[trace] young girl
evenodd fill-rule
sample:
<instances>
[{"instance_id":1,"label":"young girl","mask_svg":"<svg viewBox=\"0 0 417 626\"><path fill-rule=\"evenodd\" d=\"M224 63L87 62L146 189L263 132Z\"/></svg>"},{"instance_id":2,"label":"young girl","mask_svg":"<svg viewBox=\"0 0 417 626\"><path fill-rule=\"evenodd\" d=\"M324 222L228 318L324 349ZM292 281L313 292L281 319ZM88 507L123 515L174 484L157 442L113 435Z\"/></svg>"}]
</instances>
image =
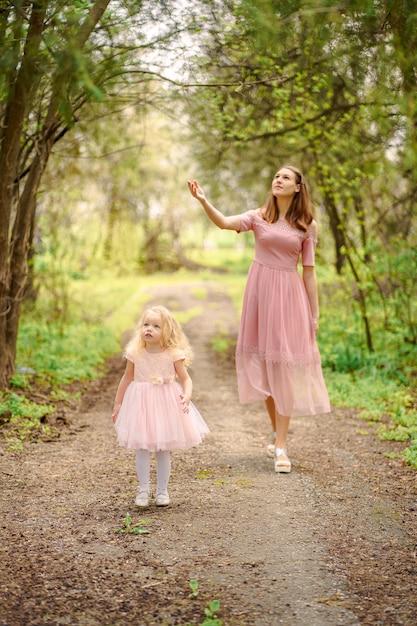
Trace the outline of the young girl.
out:
<instances>
[{"instance_id":1,"label":"young girl","mask_svg":"<svg viewBox=\"0 0 417 626\"><path fill-rule=\"evenodd\" d=\"M126 368L117 389L112 416L118 436L118 442L121 446L136 450L136 468L140 486L135 502L138 507L148 507L149 502L150 453L155 451L157 467L157 481L156 506L167 506L170 502L167 488L171 470L170 450L189 448L200 444L204 436L209 430L201 415L191 401L192 382L186 367L191 362L192 352L188 341L180 325L166 308L159 305L146 309L139 321L134 336L126 348L125 357L127 361ZM176 380L177 376L181 382L182 388Z\"/></svg>"}]
</instances>

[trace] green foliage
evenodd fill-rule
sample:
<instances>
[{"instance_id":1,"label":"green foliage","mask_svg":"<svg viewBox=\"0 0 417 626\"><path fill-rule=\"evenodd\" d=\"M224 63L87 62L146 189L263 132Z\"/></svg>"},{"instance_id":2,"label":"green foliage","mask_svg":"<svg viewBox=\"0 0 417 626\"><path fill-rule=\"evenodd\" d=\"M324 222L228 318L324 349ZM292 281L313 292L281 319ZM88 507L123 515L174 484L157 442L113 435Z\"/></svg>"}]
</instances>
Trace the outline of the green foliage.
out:
<instances>
[{"instance_id":1,"label":"green foliage","mask_svg":"<svg viewBox=\"0 0 417 626\"><path fill-rule=\"evenodd\" d=\"M320 277L321 313L319 340L321 355L331 402L336 406L357 408L362 419L375 422L385 421L377 431L381 438L405 442L404 456L408 463L416 467L415 450L417 435L417 393L416 382L417 344L412 340L415 312L405 318L405 310L399 315L399 302L409 302L411 306L413 287L407 277L407 264L401 260L395 261L395 254L386 250L384 254L380 251L376 258L380 268L375 280L369 282L369 315L373 325L374 351L370 352L366 346L358 308L348 276L335 278L330 271ZM392 262L405 273L403 281L400 274L390 285L390 272L380 271ZM381 292L385 297L381 306Z\"/></svg>"},{"instance_id":2,"label":"green foliage","mask_svg":"<svg viewBox=\"0 0 417 626\"><path fill-rule=\"evenodd\" d=\"M208 87L195 91L189 105L193 137L201 127L200 143L196 155L205 171L212 171L218 181L212 189L223 188L227 207L248 202L264 181L266 189L278 164L292 162L302 167L313 190L317 208L327 218L326 247L332 239L338 272L350 272L349 296L356 299L352 320L348 320L349 331L362 334L366 341L342 341L328 356L336 370L357 372L367 350L378 351L381 339L379 312L375 323L374 316L376 308L384 312L384 322L397 337L392 343L399 342L402 325L404 342L415 345L417 341L417 316L414 280L417 254L415 194L417 149L414 97L416 18L415 6L409 11L404 3L348 2L341 12L339 2L314 0L305 9L297 2L276 2L272 0L255 0L224 6L226 28L213 29L198 68Z\"/></svg>"},{"instance_id":3,"label":"green foliage","mask_svg":"<svg viewBox=\"0 0 417 626\"><path fill-rule=\"evenodd\" d=\"M211 600L213 601L208 602L204 610L205 618L203 622L201 622L200 626L223 626L223 621L217 617L217 613L220 608L220 601L216 600ZM193 598L197 598L199 594L199 584L197 580L191 579L189 583Z\"/></svg>"},{"instance_id":4,"label":"green foliage","mask_svg":"<svg viewBox=\"0 0 417 626\"><path fill-rule=\"evenodd\" d=\"M401 386L397 381L388 379L381 370L376 370L372 376L364 372L361 377L354 377L350 374L337 373L324 370L324 374L332 404L336 406L357 408L359 417L369 422L377 422L385 421L377 428L377 434L381 439L401 442L405 444L402 455L410 465L417 469L417 431L416 388L412 391Z\"/></svg>"},{"instance_id":5,"label":"green foliage","mask_svg":"<svg viewBox=\"0 0 417 626\"><path fill-rule=\"evenodd\" d=\"M4 401L0 408L0 415L5 413L9 410L12 416L18 418L32 418L39 421L42 417L54 411L54 407L49 405L36 405L24 398L12 392L7 392L3 395Z\"/></svg>"},{"instance_id":6,"label":"green foliage","mask_svg":"<svg viewBox=\"0 0 417 626\"><path fill-rule=\"evenodd\" d=\"M336 406L356 408L367 421L390 422L379 430L381 437L403 440L407 462L414 464L415 417L415 364L417 360L417 346L414 342L415 302L412 277L417 273L414 251L402 243L383 248L368 244L368 266L363 268L362 284L366 285L375 350L371 352L367 348L355 285L347 271L339 277L329 265L317 266L321 309L319 340L320 350L331 401ZM158 284L196 281L196 274L183 271L168 275L157 274L150 277L125 271L120 276L118 270L91 266L88 272L75 273L69 258L59 270L65 274L65 289L55 290L56 300L66 299L66 323L54 323L54 317L47 314L51 307L63 309L58 301L52 303L49 290L42 286L36 306L25 310L18 343L18 364L35 369L37 376L53 384L56 393L57 385L98 375L100 366L106 356L119 351L122 333L134 327L137 317L151 296L149 287ZM213 265L232 267L231 273L213 273L208 269L198 274L198 280L216 283L231 296L236 308L236 324L241 306L247 270L253 251L251 241L246 248L227 248L225 233L212 230L210 234L215 250L201 250L199 254ZM218 328L211 346L222 359L233 359L234 338L228 329ZM13 379L16 389L25 390L30 383L30 376L17 373ZM182 323L199 314L201 307L186 311L175 311ZM197 295L206 307L207 290L200 289ZM197 236L193 243L198 244Z\"/></svg>"},{"instance_id":7,"label":"green foliage","mask_svg":"<svg viewBox=\"0 0 417 626\"><path fill-rule=\"evenodd\" d=\"M151 54L152 63L172 58L165 51L177 29L175 3L124 3L110 7L85 47L78 46L75 40L91 5L87 0L64 4L47 3L55 18L46 20L33 63L34 73L21 136L16 132L21 160L11 170L22 187L16 197L24 198L25 173L39 153L46 116L57 114L48 146L58 140L64 143L65 163L54 160L38 210L39 243L34 266L39 296L31 312L26 306L19 334L18 365L34 368L37 378L49 382L57 398L57 385L95 376L107 355L118 350L122 333L131 327L150 296L147 287L167 280L161 273L150 278L133 273L155 234L155 251L146 262L168 258L175 243L192 260L208 267L199 277L207 282L214 278L210 268L230 271L215 277L228 290L239 312L246 272L253 254L250 233L239 236L240 247L231 249L232 233L210 230L205 216L194 219L197 210L179 189L178 166L203 171L214 194L226 188L225 212L235 212L261 205L278 161L290 158L306 169L316 196L322 240L318 252L330 263L336 262L341 275L320 273L321 316L319 343L332 403L358 408L366 420L390 419L380 430L380 436L404 441L406 461L415 464L417 313L415 291L417 256L415 195L417 158L415 88L416 11L403 3L360 1L341 4L332 0L313 0L302 7L299 1L245 0L235 3L203 3L181 17L183 33L188 15L196 30L200 52L189 63L198 63L193 81L207 86L190 88L186 106L193 143L191 149L181 145L179 130L159 114L146 118L152 141L145 142L141 121L124 106L108 125L110 93L124 103L162 102L154 82L149 92L147 78L137 67L137 46L149 45L145 35L157 24L164 43L164 54ZM28 25L26 16L11 3L0 48L0 89L5 104L21 65ZM212 348L226 356L234 346L226 331L219 329ZM17 372L12 380L13 390L30 395L30 376ZM63 137L77 119L80 136L71 144ZM187 272L171 274L170 282L188 280ZM182 322L199 312L183 312ZM17 419L26 420L12 401ZM93 192L86 202L87 185ZM14 206L9 215L21 215Z\"/></svg>"},{"instance_id":8,"label":"green foliage","mask_svg":"<svg viewBox=\"0 0 417 626\"><path fill-rule=\"evenodd\" d=\"M61 293L56 291L55 302L50 303L48 292L41 288L36 306L26 307L19 330L17 357L18 370L11 380L12 388L21 392L0 399L0 420L8 423L10 427L5 431L11 446L21 448L23 441L47 433L49 428L41 419L55 411L54 402L66 401L70 395L61 387L75 381L90 380L101 375L101 367L107 357L120 351L120 341L124 332L135 326L138 317L150 296L147 287L162 282L166 282L166 276L143 277L142 287L138 289L138 279L135 274L120 278L105 272L101 275L79 281L78 277L71 278L65 266L60 270L65 276L66 289ZM25 399L34 385L48 388L49 405L36 404L36 395L32 402ZM201 306L185 311L173 311L182 325L201 313ZM65 322L51 314L47 324L51 309L56 310L61 307L60 296L67 300ZM181 272L170 280L180 282L187 279L187 274ZM72 401L80 395L71 393Z\"/></svg>"},{"instance_id":9,"label":"green foliage","mask_svg":"<svg viewBox=\"0 0 417 626\"><path fill-rule=\"evenodd\" d=\"M115 531L116 533L125 534L142 535L149 534L150 530L144 527L152 522L152 520L141 520L137 523L133 523L131 516L128 511L123 521L123 525Z\"/></svg>"},{"instance_id":10,"label":"green foliage","mask_svg":"<svg viewBox=\"0 0 417 626\"><path fill-rule=\"evenodd\" d=\"M172 142L172 102L169 106L170 123L159 113L161 101L166 101L168 90L161 87L156 64L172 68L174 55L181 56L189 47L183 36L198 10L181 11L174 2L119 2L78 0L68 3L47 0L37 3L7 2L0 12L0 119L3 132L0 148L2 200L0 227L2 279L0 300L6 304L8 314L0 326L0 386L7 386L12 370L22 293L35 285L25 285L28 264L31 273L36 244L59 244L61 234L72 230L78 213L97 213L96 243L108 261L112 255L113 228L120 215L129 215L132 223L145 222L156 231L158 256L167 265L169 252L175 256L174 268L180 265L176 244L178 215L185 210L178 196L178 163L184 164L177 136ZM58 300L63 309L51 308L49 314L64 325L68 302L60 297L67 294L66 274L59 272L61 250L56 255L51 245L51 257L55 262L42 277L43 287L49 289L53 304L58 287ZM149 111L153 104L160 121L156 135L154 122L147 143L143 140L149 129ZM156 215L162 198L172 218L167 222ZM74 176L75 169L84 182L88 179L88 199ZM83 265L97 248L85 245ZM145 238L131 251L137 260L140 246L150 241ZM79 201L72 214L68 207L75 196ZM74 263L71 274L80 276L81 268ZM70 245L65 252L69 257L73 249ZM147 124L142 123L146 111L148 115ZM55 148L58 142L64 144L61 150ZM37 219L41 213L44 217L43 224ZM42 195L38 193L42 179Z\"/></svg>"},{"instance_id":11,"label":"green foliage","mask_svg":"<svg viewBox=\"0 0 417 626\"><path fill-rule=\"evenodd\" d=\"M417 468L417 436L414 432L414 435L409 446L404 450L403 455L405 459L409 464L415 468Z\"/></svg>"},{"instance_id":12,"label":"green foliage","mask_svg":"<svg viewBox=\"0 0 417 626\"><path fill-rule=\"evenodd\" d=\"M226 336L228 335L218 335L211 340L210 344L213 350L218 353L221 354L227 352L229 348L230 344L230 339Z\"/></svg>"},{"instance_id":13,"label":"green foliage","mask_svg":"<svg viewBox=\"0 0 417 626\"><path fill-rule=\"evenodd\" d=\"M415 278L417 274L417 249L414 242L405 242L402 237L392 236L388 245L382 246L374 243L370 251L372 255L370 264L374 280L373 289L374 293L379 295L384 308L384 323L391 332L395 330L402 333L404 341L410 345L417 345L417 306Z\"/></svg>"},{"instance_id":14,"label":"green foliage","mask_svg":"<svg viewBox=\"0 0 417 626\"><path fill-rule=\"evenodd\" d=\"M230 334L227 330L223 329L219 329L216 335L212 338L210 342L210 346L220 359L224 361L232 359L235 351L236 345L236 338L230 336Z\"/></svg>"},{"instance_id":15,"label":"green foliage","mask_svg":"<svg viewBox=\"0 0 417 626\"><path fill-rule=\"evenodd\" d=\"M109 355L117 351L118 346L115 335L105 326L94 326L81 322L70 324L63 329L50 324L46 325L34 319L25 319L19 330L17 364L32 368L36 373L38 378L47 380L54 386L69 383L75 380L86 380L91 379L98 375L100 366Z\"/></svg>"},{"instance_id":16,"label":"green foliage","mask_svg":"<svg viewBox=\"0 0 417 626\"><path fill-rule=\"evenodd\" d=\"M20 373L16 373L11 377L10 382L10 386L14 389L30 389L30 383L26 374Z\"/></svg>"},{"instance_id":17,"label":"green foliage","mask_svg":"<svg viewBox=\"0 0 417 626\"><path fill-rule=\"evenodd\" d=\"M22 449L24 440L31 440L50 433L50 427L41 420L56 410L54 404L38 404L14 392L4 392L0 397L0 421L4 420L8 423L9 428L2 432L10 450L17 450Z\"/></svg>"},{"instance_id":18,"label":"green foliage","mask_svg":"<svg viewBox=\"0 0 417 626\"><path fill-rule=\"evenodd\" d=\"M246 274L253 257L253 245L230 247L230 235L229 233L229 241L221 242L217 243L217 238L213 234L211 245L202 248L201 243L197 246L188 248L187 253L188 258L208 268L221 270L223 272L227 271L238 274Z\"/></svg>"},{"instance_id":19,"label":"green foliage","mask_svg":"<svg viewBox=\"0 0 417 626\"><path fill-rule=\"evenodd\" d=\"M223 626L223 621L217 617L216 613L220 610L220 603L218 600L214 600L209 602L205 610L205 614L206 618L201 624L201 626Z\"/></svg>"},{"instance_id":20,"label":"green foliage","mask_svg":"<svg viewBox=\"0 0 417 626\"><path fill-rule=\"evenodd\" d=\"M104 325L93 326L81 321L70 324L63 329L61 323L47 324L37 319L33 314L24 317L20 326L17 355L17 371L10 381L11 388L16 391L4 393L0 400L0 422L2 417L7 426L3 433L11 449L21 449L24 441L50 434L50 426L43 422L46 416L54 413L56 408L54 403L68 399L69 395L60 386L77 381L92 379L100 375L100 368L108 356L118 351L119 345L113 332ZM32 387L43 387L48 389L49 403L38 403L37 393L32 393ZM70 397L75 400L79 392Z\"/></svg>"},{"instance_id":21,"label":"green foliage","mask_svg":"<svg viewBox=\"0 0 417 626\"><path fill-rule=\"evenodd\" d=\"M193 597L197 597L199 593L199 582L193 579L189 581L189 584L192 594Z\"/></svg>"}]
</instances>

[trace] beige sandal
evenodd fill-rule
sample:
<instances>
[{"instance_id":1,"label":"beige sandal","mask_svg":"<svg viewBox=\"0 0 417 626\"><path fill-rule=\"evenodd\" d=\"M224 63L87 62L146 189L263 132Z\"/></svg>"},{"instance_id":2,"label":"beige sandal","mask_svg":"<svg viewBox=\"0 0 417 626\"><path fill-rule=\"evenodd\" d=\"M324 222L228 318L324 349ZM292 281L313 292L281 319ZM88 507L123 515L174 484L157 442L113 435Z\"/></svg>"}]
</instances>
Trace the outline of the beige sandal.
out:
<instances>
[{"instance_id":1,"label":"beige sandal","mask_svg":"<svg viewBox=\"0 0 417 626\"><path fill-rule=\"evenodd\" d=\"M274 455L274 465L276 473L291 473L291 463L287 456L287 452L285 448L275 448Z\"/></svg>"}]
</instances>

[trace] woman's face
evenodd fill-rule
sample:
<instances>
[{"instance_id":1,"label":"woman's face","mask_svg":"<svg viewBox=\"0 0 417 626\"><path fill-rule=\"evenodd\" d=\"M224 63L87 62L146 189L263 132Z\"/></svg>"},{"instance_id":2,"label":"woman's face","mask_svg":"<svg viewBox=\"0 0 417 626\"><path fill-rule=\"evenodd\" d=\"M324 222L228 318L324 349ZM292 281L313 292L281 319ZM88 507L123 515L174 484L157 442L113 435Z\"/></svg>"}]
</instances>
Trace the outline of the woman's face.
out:
<instances>
[{"instance_id":1,"label":"woman's face","mask_svg":"<svg viewBox=\"0 0 417 626\"><path fill-rule=\"evenodd\" d=\"M286 168L282 168L276 173L272 182L272 193L276 198L285 197L291 197L300 190L300 185L296 183L296 177L295 173L291 170Z\"/></svg>"}]
</instances>

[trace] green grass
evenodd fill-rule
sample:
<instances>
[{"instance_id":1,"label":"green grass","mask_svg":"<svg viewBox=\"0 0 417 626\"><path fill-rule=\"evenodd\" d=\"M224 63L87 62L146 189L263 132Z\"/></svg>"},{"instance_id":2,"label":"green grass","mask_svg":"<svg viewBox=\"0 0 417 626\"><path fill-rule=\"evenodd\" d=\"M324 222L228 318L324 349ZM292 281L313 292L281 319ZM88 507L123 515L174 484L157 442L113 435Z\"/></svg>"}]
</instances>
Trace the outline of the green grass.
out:
<instances>
[{"instance_id":1,"label":"green grass","mask_svg":"<svg viewBox=\"0 0 417 626\"><path fill-rule=\"evenodd\" d=\"M250 250L220 246L215 252L206 250L201 253L200 260L210 259L220 266L233 268L228 274L207 269L196 273L182 270L174 274L146 276L104 269L81 276L73 273L61 282L64 315L56 317L57 304L47 290L42 290L35 309L24 311L20 328L17 358L17 365L35 370L37 379L47 384L52 397L58 398L62 386L75 380L88 380L100 375L103 364L108 356L119 352L126 332L132 330L141 311L153 297L152 288L158 285L202 282L202 286L193 287L195 296L202 303L189 311L176 311L174 299L172 304L174 313L182 324L200 314L206 303L208 291L203 283L210 283L210 289L225 290L233 301L236 311L240 313L248 265L252 254ZM350 290L343 279L336 277L331 269L318 267L321 308L319 343L326 382L332 404L339 407L354 407L365 420L382 423L378 431L381 438L403 441L405 460L417 469L417 405L416 378L417 346L403 341L402 328L392 317L389 331L384 326L382 314L377 305L370 311L375 351L369 352L365 344L362 323ZM220 355L231 352L233 341L221 328L211 344ZM30 377L18 372L13 379L13 392L23 397L30 394ZM6 394L0 402L0 414L9 411L18 419L22 418L14 408L10 411L10 399Z\"/></svg>"},{"instance_id":2,"label":"green grass","mask_svg":"<svg viewBox=\"0 0 417 626\"><path fill-rule=\"evenodd\" d=\"M371 311L373 329L374 351L370 353L366 346L361 319L349 288L329 267L317 267L319 284L321 309L319 344L326 383L332 405L342 408L355 408L362 419L373 422L383 422L378 429L379 438L404 442L403 458L413 467L417 469L417 385L416 380L417 346L404 342L402 325L395 326L393 321L389 332L384 326L380 310L376 307ZM230 276L218 278L232 294L236 309L240 311L246 277L241 275L230 280ZM219 331L212 341L212 348L220 355L227 355L233 347L233 338L229 338Z\"/></svg>"},{"instance_id":3,"label":"green grass","mask_svg":"<svg viewBox=\"0 0 417 626\"><path fill-rule=\"evenodd\" d=\"M10 449L20 449L24 441L49 433L49 426L42 420L56 409L54 402L78 399L79 392L68 394L63 387L77 381L86 381L101 376L104 363L108 357L121 351L125 333L133 329L139 315L152 297L150 288L162 284L166 284L167 276L139 277L133 274L120 277L105 270L102 275L87 276L81 281L78 276L65 282L65 297L61 298L65 305L65 323L60 319L55 319L57 302L52 303L48 291L41 292L36 308L31 307L24 311L20 324L16 362L17 371L11 380L10 390L0 395L0 420L8 424L7 429L2 429L3 436L7 439ZM201 313L203 305L184 311L176 311L173 301L173 312L182 325ZM170 284L195 280L195 276L184 272L169 276ZM36 398L40 391L51 400L48 404L39 403ZM205 298L204 290L200 290L200 298L203 302Z\"/></svg>"},{"instance_id":4,"label":"green grass","mask_svg":"<svg viewBox=\"0 0 417 626\"><path fill-rule=\"evenodd\" d=\"M363 325L357 306L346 283L327 269L319 271L321 311L319 343L325 377L331 402L335 406L357 408L359 417L372 422L382 422L377 433L382 438L404 442L403 457L411 465L417 469L417 385L416 380L417 346L405 341L403 325L392 316L390 320L390 329L386 328L382 311L377 303L369 310L374 350L370 352L366 345Z\"/></svg>"},{"instance_id":5,"label":"green grass","mask_svg":"<svg viewBox=\"0 0 417 626\"><path fill-rule=\"evenodd\" d=\"M391 440L405 443L402 455L409 464L417 469L417 423L416 390L402 385L399 381L388 378L384 372L376 371L373 375L369 373L358 376L351 373L337 372L325 369L324 374L330 398L332 404L339 407L350 407L358 409L358 416L366 421L377 423L383 421L377 430L378 436L383 440Z\"/></svg>"},{"instance_id":6,"label":"green grass","mask_svg":"<svg viewBox=\"0 0 417 626\"><path fill-rule=\"evenodd\" d=\"M34 370L39 377L48 380L53 387L79 380L86 380L97 376L98 368L104 361L107 356L117 351L118 343L112 330L104 326L92 325L82 321L70 323L62 330L50 324L46 325L36 320L25 320L20 326L17 359L17 367L28 367Z\"/></svg>"},{"instance_id":7,"label":"green grass","mask_svg":"<svg viewBox=\"0 0 417 626\"><path fill-rule=\"evenodd\" d=\"M22 449L24 441L32 440L36 439L40 436L49 435L51 431L50 426L42 421L45 417L55 411L55 406L49 403L45 404L39 404L28 399L23 395L12 392L8 392L0 395L0 419L4 419L7 415L9 427L3 434L8 445L8 449L12 451Z\"/></svg>"}]
</instances>

